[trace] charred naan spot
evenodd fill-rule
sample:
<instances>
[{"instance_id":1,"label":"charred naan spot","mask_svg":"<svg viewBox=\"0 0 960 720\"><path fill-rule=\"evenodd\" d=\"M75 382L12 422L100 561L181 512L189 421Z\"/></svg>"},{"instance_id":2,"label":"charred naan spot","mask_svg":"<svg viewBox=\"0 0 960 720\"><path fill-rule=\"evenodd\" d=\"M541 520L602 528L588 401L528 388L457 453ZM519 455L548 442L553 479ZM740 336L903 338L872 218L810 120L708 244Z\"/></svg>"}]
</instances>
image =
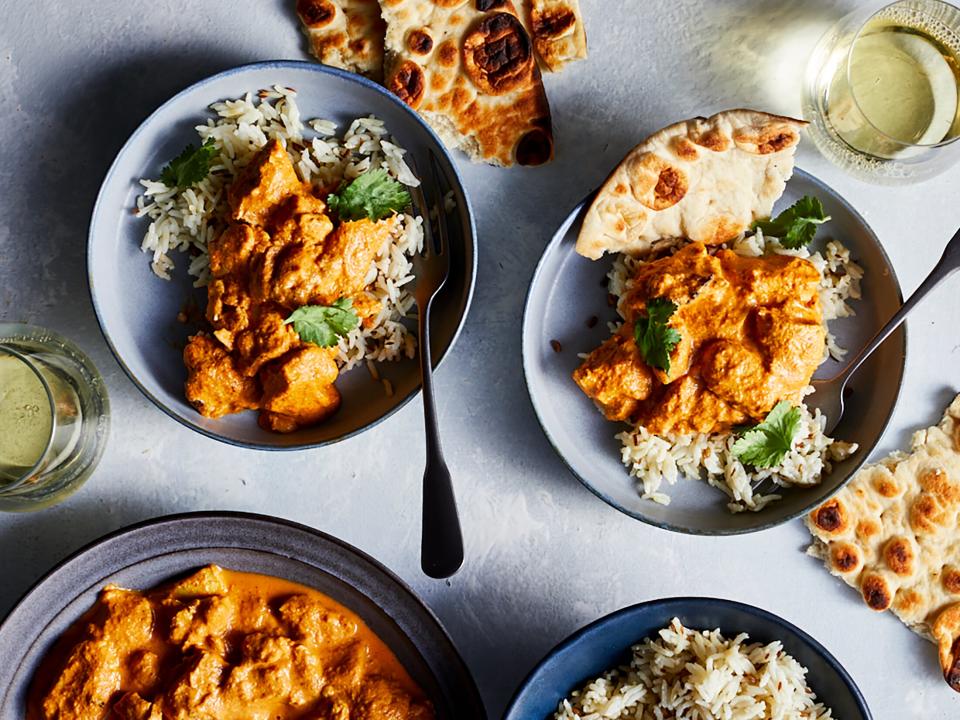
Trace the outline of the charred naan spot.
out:
<instances>
[{"instance_id":1,"label":"charred naan spot","mask_svg":"<svg viewBox=\"0 0 960 720\"><path fill-rule=\"evenodd\" d=\"M695 144L685 137L679 136L675 136L672 140L673 149L677 156L684 160L691 161L697 159L699 154Z\"/></svg>"},{"instance_id":2,"label":"charred naan spot","mask_svg":"<svg viewBox=\"0 0 960 720\"><path fill-rule=\"evenodd\" d=\"M576 16L572 9L565 7L557 7L544 12L533 12L531 16L532 31L535 37L549 39L560 38L572 31L576 24Z\"/></svg>"},{"instance_id":3,"label":"charred naan spot","mask_svg":"<svg viewBox=\"0 0 960 720\"><path fill-rule=\"evenodd\" d=\"M625 183L619 182L613 189L614 194L623 195L627 193L629 189Z\"/></svg>"},{"instance_id":4,"label":"charred naan spot","mask_svg":"<svg viewBox=\"0 0 960 720\"><path fill-rule=\"evenodd\" d=\"M365 38L357 38L351 41L349 46L352 52L358 55L364 55L368 53L370 48L370 42Z\"/></svg>"},{"instance_id":5,"label":"charred naan spot","mask_svg":"<svg viewBox=\"0 0 960 720\"><path fill-rule=\"evenodd\" d=\"M476 0L475 4L478 11L483 12L488 12L499 9L505 8L508 4L507 0Z\"/></svg>"},{"instance_id":6,"label":"charred naan spot","mask_svg":"<svg viewBox=\"0 0 960 720\"><path fill-rule=\"evenodd\" d=\"M407 45L410 51L416 54L425 55L429 53L433 48L434 44L433 39L426 29L415 29L408 34L407 41Z\"/></svg>"},{"instance_id":7,"label":"charred naan spot","mask_svg":"<svg viewBox=\"0 0 960 720\"><path fill-rule=\"evenodd\" d=\"M330 23L336 15L336 7L328 0L297 0L296 10L299 16L304 23L311 28L320 28Z\"/></svg>"},{"instance_id":8,"label":"charred naan spot","mask_svg":"<svg viewBox=\"0 0 960 720\"><path fill-rule=\"evenodd\" d=\"M960 692L960 636L954 640L951 648L950 655L952 662L949 668L945 668L944 673L944 679L953 690Z\"/></svg>"},{"instance_id":9,"label":"charred naan spot","mask_svg":"<svg viewBox=\"0 0 960 720\"><path fill-rule=\"evenodd\" d=\"M552 158L553 152L553 146L552 137L549 131L541 128L536 128L529 131L522 137L517 145L515 154L517 163L522 166L534 166L544 164Z\"/></svg>"},{"instance_id":10,"label":"charred naan spot","mask_svg":"<svg viewBox=\"0 0 960 720\"><path fill-rule=\"evenodd\" d=\"M786 132L783 132L763 141L758 147L759 154L767 154L780 151L794 144L795 138L795 134Z\"/></svg>"},{"instance_id":11,"label":"charred naan spot","mask_svg":"<svg viewBox=\"0 0 960 720\"><path fill-rule=\"evenodd\" d=\"M511 14L500 12L484 16L466 36L463 47L464 66L472 81L486 93L497 95L509 92L528 83L532 77L534 67L530 39L517 18Z\"/></svg>"},{"instance_id":12,"label":"charred naan spot","mask_svg":"<svg viewBox=\"0 0 960 720\"><path fill-rule=\"evenodd\" d=\"M846 526L846 513L842 504L836 499L832 499L813 512L812 517L813 523L820 529L826 532L831 533L842 531Z\"/></svg>"},{"instance_id":13,"label":"charred naan spot","mask_svg":"<svg viewBox=\"0 0 960 720\"><path fill-rule=\"evenodd\" d=\"M687 180L684 174L676 168L668 167L660 172L654 191L653 209L662 210L674 205L682 199L686 193L688 188Z\"/></svg>"},{"instance_id":14,"label":"charred naan spot","mask_svg":"<svg viewBox=\"0 0 960 720\"><path fill-rule=\"evenodd\" d=\"M720 129L712 128L701 133L691 133L691 139L698 145L715 152L723 152L730 148L730 139L719 130Z\"/></svg>"},{"instance_id":15,"label":"charred naan spot","mask_svg":"<svg viewBox=\"0 0 960 720\"><path fill-rule=\"evenodd\" d=\"M886 582L882 577L875 575L870 575L865 577L862 583L861 588L862 595L867 605L872 609L876 611L882 611L887 609L891 606L892 598Z\"/></svg>"},{"instance_id":16,"label":"charred naan spot","mask_svg":"<svg viewBox=\"0 0 960 720\"><path fill-rule=\"evenodd\" d=\"M895 498L899 493L899 488L892 475L878 473L873 482L873 485L878 494L887 498Z\"/></svg>"},{"instance_id":17,"label":"charred naan spot","mask_svg":"<svg viewBox=\"0 0 960 720\"><path fill-rule=\"evenodd\" d=\"M402 100L414 109L418 107L423 97L425 89L425 80L423 70L415 63L408 60L401 65L392 76L388 82L388 88Z\"/></svg>"},{"instance_id":18,"label":"charred naan spot","mask_svg":"<svg viewBox=\"0 0 960 720\"><path fill-rule=\"evenodd\" d=\"M832 543L830 547L831 566L838 572L843 573L849 573L854 571L859 568L861 562L859 549L855 546L849 543Z\"/></svg>"},{"instance_id":19,"label":"charred naan spot","mask_svg":"<svg viewBox=\"0 0 960 720\"><path fill-rule=\"evenodd\" d=\"M860 540L865 541L871 538L879 533L881 529L877 523L870 519L863 519L856 525L855 533Z\"/></svg>"},{"instance_id":20,"label":"charred naan spot","mask_svg":"<svg viewBox=\"0 0 960 720\"><path fill-rule=\"evenodd\" d=\"M791 147L799 142L799 135L797 131L787 126L782 125L774 127L766 128L759 131L755 128L741 128L736 131L734 137L735 142L744 150L762 155L774 153Z\"/></svg>"},{"instance_id":21,"label":"charred naan spot","mask_svg":"<svg viewBox=\"0 0 960 720\"><path fill-rule=\"evenodd\" d=\"M885 563L896 574L902 576L908 576L912 574L913 568L914 552L908 540L902 537L898 537L888 541L884 548L883 553Z\"/></svg>"},{"instance_id":22,"label":"charred naan spot","mask_svg":"<svg viewBox=\"0 0 960 720\"><path fill-rule=\"evenodd\" d=\"M947 565L943 569L941 580L943 586L946 591L952 594L960 594L960 571L955 566Z\"/></svg>"},{"instance_id":23,"label":"charred naan spot","mask_svg":"<svg viewBox=\"0 0 960 720\"><path fill-rule=\"evenodd\" d=\"M438 47L437 59L439 64L446 67L451 67L456 63L458 52L456 44L451 40L446 40Z\"/></svg>"},{"instance_id":24,"label":"charred naan spot","mask_svg":"<svg viewBox=\"0 0 960 720\"><path fill-rule=\"evenodd\" d=\"M911 613L918 609L925 600L919 593L912 589L904 589L898 591L895 596L894 605L899 612L904 613Z\"/></svg>"}]
</instances>

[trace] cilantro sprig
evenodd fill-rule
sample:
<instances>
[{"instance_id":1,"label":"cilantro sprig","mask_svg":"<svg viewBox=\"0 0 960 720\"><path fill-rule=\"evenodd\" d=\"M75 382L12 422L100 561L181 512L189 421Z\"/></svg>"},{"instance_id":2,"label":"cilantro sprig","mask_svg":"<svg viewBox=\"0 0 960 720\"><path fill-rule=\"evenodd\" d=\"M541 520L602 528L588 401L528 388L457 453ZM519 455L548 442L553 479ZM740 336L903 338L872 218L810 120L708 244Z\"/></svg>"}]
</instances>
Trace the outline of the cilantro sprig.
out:
<instances>
[{"instance_id":1,"label":"cilantro sprig","mask_svg":"<svg viewBox=\"0 0 960 720\"><path fill-rule=\"evenodd\" d=\"M787 401L780 401L770 412L762 423L743 431L732 447L735 456L742 462L758 468L773 467L780 464L791 448L800 424L801 417L800 408L792 407Z\"/></svg>"},{"instance_id":2,"label":"cilantro sprig","mask_svg":"<svg viewBox=\"0 0 960 720\"><path fill-rule=\"evenodd\" d=\"M667 298L650 298L646 304L647 316L638 318L634 326L634 339L646 363L652 367L657 368L669 373L670 369L670 354L681 340L681 336L678 331L668 326L668 322L679 307Z\"/></svg>"},{"instance_id":3,"label":"cilantro sprig","mask_svg":"<svg viewBox=\"0 0 960 720\"><path fill-rule=\"evenodd\" d=\"M374 221L378 221L403 209L411 203L410 194L401 183L389 176L386 170L379 168L367 172L341 187L338 192L328 195L327 205L336 212L341 221L350 221L368 218Z\"/></svg>"},{"instance_id":4,"label":"cilantro sprig","mask_svg":"<svg viewBox=\"0 0 960 720\"><path fill-rule=\"evenodd\" d=\"M759 228L766 235L777 237L782 245L786 248L796 250L810 243L814 238L818 226L830 220L831 216L825 215L821 201L817 198L812 196L804 196L789 208L779 214L776 218L753 222L753 229Z\"/></svg>"},{"instance_id":5,"label":"cilantro sprig","mask_svg":"<svg viewBox=\"0 0 960 720\"><path fill-rule=\"evenodd\" d=\"M162 169L160 179L166 186L172 188L185 189L202 181L208 175L211 162L218 153L212 138L208 138L198 149L192 144L187 145L182 152Z\"/></svg>"},{"instance_id":6,"label":"cilantro sprig","mask_svg":"<svg viewBox=\"0 0 960 720\"><path fill-rule=\"evenodd\" d=\"M315 344L321 347L331 347L337 344L339 338L346 335L360 323L359 318L352 306L352 300L348 298L340 298L331 305L308 305L298 308L286 319L284 324L293 324L295 330L303 341Z\"/></svg>"}]
</instances>

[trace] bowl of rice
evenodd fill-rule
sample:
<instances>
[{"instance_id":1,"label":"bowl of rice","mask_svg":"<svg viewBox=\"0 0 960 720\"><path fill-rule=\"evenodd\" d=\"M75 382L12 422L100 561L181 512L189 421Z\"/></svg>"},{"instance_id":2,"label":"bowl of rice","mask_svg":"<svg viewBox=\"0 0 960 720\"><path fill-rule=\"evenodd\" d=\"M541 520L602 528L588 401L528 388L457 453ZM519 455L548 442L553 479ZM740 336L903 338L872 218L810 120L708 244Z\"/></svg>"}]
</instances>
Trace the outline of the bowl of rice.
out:
<instances>
[{"instance_id":1,"label":"bowl of rice","mask_svg":"<svg viewBox=\"0 0 960 720\"><path fill-rule=\"evenodd\" d=\"M905 366L906 336L902 327L852 376L844 418L828 435L816 393L805 395L791 449L774 467L756 468L741 462L734 451L737 433L654 435L641 426L609 422L576 385L570 374L624 320L617 305L641 259L622 255L591 262L573 250L589 198L572 211L545 250L530 285L523 322L523 368L533 407L545 434L568 468L590 491L620 511L657 527L690 534L723 535L757 531L772 527L807 512L842 487L876 447L896 406ZM806 195L820 199L829 218L809 247L791 251L760 232L746 235L726 245L734 253L747 257L784 253L806 258L820 274L819 293L826 333L823 358L813 380L832 378L898 309L903 300L896 275L879 241L862 217L832 189L805 172L796 169L773 213L781 211Z\"/></svg>"},{"instance_id":2,"label":"bowl of rice","mask_svg":"<svg viewBox=\"0 0 960 720\"><path fill-rule=\"evenodd\" d=\"M504 720L633 720L655 718L678 720L838 720L868 720L872 717L864 699L850 675L816 639L780 617L749 605L715 598L673 598L647 602L619 610L583 628L551 650L522 683L504 714Z\"/></svg>"},{"instance_id":3,"label":"bowl of rice","mask_svg":"<svg viewBox=\"0 0 960 720\"><path fill-rule=\"evenodd\" d=\"M413 189L428 172L430 152L438 159L450 243L451 267L447 283L433 304L431 332L434 362L438 365L455 342L469 309L476 273L476 237L472 211L456 169L441 141L415 113L385 89L357 75L309 62L271 61L234 68L198 82L167 101L141 124L118 154L103 183L93 212L88 241L88 271L92 299L103 334L120 365L138 388L169 416L206 436L238 446L260 449L301 449L329 444L362 432L395 412L418 393L420 386L416 324L414 256L422 249L424 219L412 209L402 212L368 272L366 291L381 309L374 318L339 338L335 359L341 374L336 384L344 400L338 412L323 423L282 435L258 427L256 412L249 411L217 418L203 417L188 403L183 389L187 374L182 355L189 336L205 328L206 286L210 278L207 245L223 230L228 212L226 193L232 181L269 141L277 140L289 155L300 181L311 184L318 194L380 167L398 183ZM209 171L203 179L185 188L164 184L162 169L188 145L210 147Z\"/></svg>"}]
</instances>

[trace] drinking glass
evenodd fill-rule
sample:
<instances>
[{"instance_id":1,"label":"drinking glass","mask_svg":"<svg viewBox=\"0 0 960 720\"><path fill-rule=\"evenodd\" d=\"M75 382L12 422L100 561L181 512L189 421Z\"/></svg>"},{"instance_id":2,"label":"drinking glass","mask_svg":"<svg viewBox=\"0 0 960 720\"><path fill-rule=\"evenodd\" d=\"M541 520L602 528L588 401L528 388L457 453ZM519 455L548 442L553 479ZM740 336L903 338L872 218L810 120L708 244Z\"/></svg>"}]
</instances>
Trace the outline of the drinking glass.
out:
<instances>
[{"instance_id":1,"label":"drinking glass","mask_svg":"<svg viewBox=\"0 0 960 720\"><path fill-rule=\"evenodd\" d=\"M94 470L103 452L109 428L109 402L103 381L90 360L72 342L48 330L23 324L0 324L0 511L36 510L59 502L81 486Z\"/></svg>"},{"instance_id":2,"label":"drinking glass","mask_svg":"<svg viewBox=\"0 0 960 720\"><path fill-rule=\"evenodd\" d=\"M861 179L886 185L924 180L943 171L960 156L960 103L957 96L960 83L960 9L942 0L902 0L876 10L868 8L852 12L824 35L808 62L802 101L804 118L810 122L810 134L824 156Z\"/></svg>"}]
</instances>

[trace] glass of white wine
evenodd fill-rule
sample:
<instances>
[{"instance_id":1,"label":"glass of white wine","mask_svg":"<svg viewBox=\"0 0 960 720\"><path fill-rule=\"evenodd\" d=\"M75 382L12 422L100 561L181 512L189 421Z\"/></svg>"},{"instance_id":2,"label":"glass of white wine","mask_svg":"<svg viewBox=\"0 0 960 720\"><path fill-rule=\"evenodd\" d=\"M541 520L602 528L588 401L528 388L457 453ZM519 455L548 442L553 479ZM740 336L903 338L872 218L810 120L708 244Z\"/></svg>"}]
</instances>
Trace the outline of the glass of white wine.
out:
<instances>
[{"instance_id":1,"label":"glass of white wine","mask_svg":"<svg viewBox=\"0 0 960 720\"><path fill-rule=\"evenodd\" d=\"M803 113L810 122L810 134L825 156L861 179L886 184L917 181L936 175L960 157L960 38L960 8L940 0L902 0L881 8L857 10L840 21L823 37L809 60L803 92Z\"/></svg>"},{"instance_id":2,"label":"glass of white wine","mask_svg":"<svg viewBox=\"0 0 960 720\"><path fill-rule=\"evenodd\" d=\"M109 427L109 405L103 381L87 356L68 340L48 330L21 324L0 324L0 510L21 511L40 509L62 500L79 487L95 469L104 449Z\"/></svg>"}]
</instances>

